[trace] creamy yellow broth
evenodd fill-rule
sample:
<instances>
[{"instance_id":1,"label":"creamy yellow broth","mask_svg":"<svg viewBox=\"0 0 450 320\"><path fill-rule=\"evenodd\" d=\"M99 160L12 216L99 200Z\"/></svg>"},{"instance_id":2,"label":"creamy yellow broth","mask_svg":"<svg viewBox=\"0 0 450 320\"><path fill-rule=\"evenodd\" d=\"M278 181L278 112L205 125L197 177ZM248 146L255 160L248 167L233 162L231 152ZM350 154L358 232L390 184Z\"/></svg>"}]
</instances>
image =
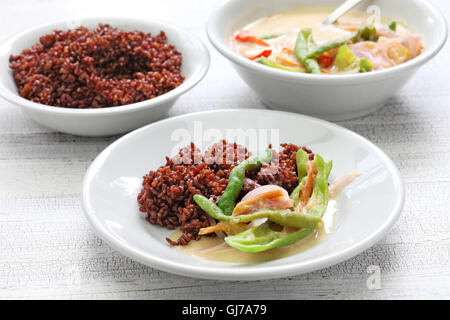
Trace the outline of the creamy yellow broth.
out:
<instances>
[{"instance_id":1,"label":"creamy yellow broth","mask_svg":"<svg viewBox=\"0 0 450 320\"><path fill-rule=\"evenodd\" d=\"M322 241L331 230L334 216L336 212L336 200L330 200L326 211L322 219L323 223L321 228L317 230L307 238L288 246L274 248L266 251L253 253L241 251L235 248L228 246L224 241L218 237L203 237L197 241L191 241L187 246L178 246L177 250L189 255L209 260L239 263L255 263L278 259L290 256L304 251L316 245ZM169 237L173 240L178 239L181 235L181 231L176 231Z\"/></svg>"},{"instance_id":2,"label":"creamy yellow broth","mask_svg":"<svg viewBox=\"0 0 450 320\"><path fill-rule=\"evenodd\" d=\"M269 16L256 21L243 28L250 31L258 35L265 35L267 34L293 32L290 38L295 39L300 29L305 28L311 28L314 36L314 40L319 43L339 38L349 33L338 26L358 26L364 23L367 19L367 13L356 11L351 11L340 18L336 24L326 26L321 23L329 15L331 11L325 10L307 10L285 12Z\"/></svg>"},{"instance_id":3,"label":"creamy yellow broth","mask_svg":"<svg viewBox=\"0 0 450 320\"><path fill-rule=\"evenodd\" d=\"M249 24L242 29L247 30L258 36L262 36L272 34L284 34L277 38L265 40L272 48L272 53L268 58L276 60L278 55L283 52L283 48L293 48L298 34L299 30L303 28L311 28L314 40L318 44L331 40L341 38L351 32L340 28L343 26L359 26L367 20L367 13L356 11L350 11L338 20L337 24L325 26L320 23L330 14L331 10L312 10L307 10L284 12L263 18ZM230 45L234 50L244 56L259 46L252 43L248 43L235 40L232 35L230 38ZM291 54L286 54L286 58L291 59L293 63L296 63L295 57Z\"/></svg>"},{"instance_id":4,"label":"creamy yellow broth","mask_svg":"<svg viewBox=\"0 0 450 320\"><path fill-rule=\"evenodd\" d=\"M262 56L289 71L305 72L305 69L294 54L295 43L300 29L311 28L314 43L313 47L319 46L325 42L344 38L362 25L375 23L377 41L367 41L361 40L347 45L358 59L367 59L372 66L368 69L359 70L359 62L350 68L337 68L334 63L338 48L327 51L327 54L317 59L322 73L328 74L345 73L355 73L379 70L392 67L403 63L419 55L423 51L422 35L411 33L403 22L396 21L396 30L389 30L388 21L382 19L376 23L366 13L358 11L350 11L343 16L335 23L331 25L322 25L322 21L328 16L331 10L320 9L315 10L302 10L278 13L258 20L246 25L243 29L235 31L229 38L229 43L233 50L248 59L255 60ZM279 36L267 40L265 36L275 34Z\"/></svg>"}]
</instances>

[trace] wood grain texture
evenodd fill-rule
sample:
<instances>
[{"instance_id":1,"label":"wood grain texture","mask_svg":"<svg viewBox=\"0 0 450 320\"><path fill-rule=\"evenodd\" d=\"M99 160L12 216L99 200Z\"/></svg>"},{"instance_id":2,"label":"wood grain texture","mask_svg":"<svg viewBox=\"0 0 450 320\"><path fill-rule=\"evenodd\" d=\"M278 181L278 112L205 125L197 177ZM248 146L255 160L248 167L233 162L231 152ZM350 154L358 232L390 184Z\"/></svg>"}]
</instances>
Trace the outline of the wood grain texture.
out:
<instances>
[{"instance_id":1,"label":"wood grain texture","mask_svg":"<svg viewBox=\"0 0 450 320\"><path fill-rule=\"evenodd\" d=\"M405 207L399 220L385 238L371 248L351 259L331 267L304 275L276 280L248 282L228 282L190 279L155 270L133 261L110 248L94 234L83 214L80 203L81 184L85 171L96 155L117 138L82 138L58 133L42 127L28 119L17 107L0 100L0 298L14 298L165 299L169 298L296 299L365 299L450 298L450 125L450 81L447 70L450 48L448 43L441 53L418 72L408 84L378 112L363 118L338 123L369 139L383 149L398 166L405 182L407 195ZM215 1L206 0L184 1L129 1L125 7L119 1L87 1L28 0L24 1L3 0L0 6L0 40L14 33L39 23L61 18L91 13L151 16L148 12L182 26L206 40L204 25L208 14ZM205 79L189 93L181 97L169 114L174 115L197 111L227 108L264 108L257 98L217 52L208 44L212 57L211 69ZM374 264L381 268L381 289L371 290L367 288L367 267ZM443 12L450 16L450 1L434 0ZM148 10L138 9L144 4Z\"/></svg>"}]
</instances>

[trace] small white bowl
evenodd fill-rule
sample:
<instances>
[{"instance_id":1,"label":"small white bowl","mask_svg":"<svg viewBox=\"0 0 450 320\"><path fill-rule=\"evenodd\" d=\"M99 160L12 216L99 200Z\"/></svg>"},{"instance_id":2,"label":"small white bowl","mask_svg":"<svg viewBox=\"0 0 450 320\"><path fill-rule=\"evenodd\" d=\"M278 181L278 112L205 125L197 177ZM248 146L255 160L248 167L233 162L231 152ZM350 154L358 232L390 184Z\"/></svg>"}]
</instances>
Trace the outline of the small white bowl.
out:
<instances>
[{"instance_id":1,"label":"small white bowl","mask_svg":"<svg viewBox=\"0 0 450 320\"><path fill-rule=\"evenodd\" d=\"M181 29L165 23L152 20L145 20L132 18L110 17L92 17L78 20L77 24L90 28L94 28L100 23L107 24L128 31L140 30L147 33L158 34L162 29L166 34L168 43L173 44L182 54L183 59L181 71L185 78L184 82L178 87L156 98L128 105L98 109L76 109L48 106L30 101L19 96L9 65L9 55L16 55L38 42L41 36L50 33L55 29L66 30L74 27L68 20L64 20L36 27L23 32L4 42L0 47L0 76L0 96L12 103L18 105L35 121L45 126L62 132L84 136L103 136L124 133L165 117L167 113L178 97L196 85L206 75L210 62L209 52L202 41L193 35Z\"/></svg>"},{"instance_id":2,"label":"small white bowl","mask_svg":"<svg viewBox=\"0 0 450 320\"><path fill-rule=\"evenodd\" d=\"M404 202L404 188L398 169L385 153L365 138L333 123L296 114L270 110L250 109L212 111L188 114L163 120L136 130L118 139L97 156L87 171L83 183L82 200L86 217L100 237L120 252L140 262L163 271L192 277L222 280L254 280L285 277L312 271L332 265L354 256L373 245L389 231L401 213ZM291 256L260 263L238 263L214 261L188 255L169 245L165 239L173 232L157 225L151 225L139 210L137 197L142 187L142 177L151 170L155 170L165 163L165 156L170 156L181 147L192 141L203 150L210 144L229 136L230 132L247 134L244 145L255 154L271 142L275 147L284 142L310 147L312 151L334 162L329 181L333 182L338 178L355 170L363 173L342 191L336 200L336 213L329 233L323 240L307 250Z\"/></svg>"},{"instance_id":3,"label":"small white bowl","mask_svg":"<svg viewBox=\"0 0 450 320\"><path fill-rule=\"evenodd\" d=\"M274 13L305 8L336 8L343 0L322 0L319 5L318 0L249 0L245 1L235 0L222 1L212 12L207 22L207 34L214 47L224 56L231 61L233 66L242 78L256 93L265 104L273 108L297 112L335 121L351 119L371 113L379 108L402 87L415 72L441 49L447 39L447 26L444 16L426 0L381 0L371 1L369 5L375 5L380 8L382 17L390 19L400 19L408 23L411 30L424 35L425 50L417 57L403 64L385 70L361 74L343 75L313 75L289 72L267 67L249 60L233 51L228 42L231 34L251 22ZM365 11L369 4L363 2L357 9Z\"/></svg>"}]
</instances>

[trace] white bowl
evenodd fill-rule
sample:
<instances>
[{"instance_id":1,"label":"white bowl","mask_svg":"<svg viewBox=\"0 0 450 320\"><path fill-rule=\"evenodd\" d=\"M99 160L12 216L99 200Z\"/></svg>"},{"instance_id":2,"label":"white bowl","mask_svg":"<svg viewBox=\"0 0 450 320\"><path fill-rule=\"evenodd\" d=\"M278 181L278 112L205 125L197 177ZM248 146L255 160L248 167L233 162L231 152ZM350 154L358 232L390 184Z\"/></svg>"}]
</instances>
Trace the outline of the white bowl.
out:
<instances>
[{"instance_id":1,"label":"white bowl","mask_svg":"<svg viewBox=\"0 0 450 320\"><path fill-rule=\"evenodd\" d=\"M108 147L93 161L84 178L82 195L84 211L89 222L102 239L122 253L142 263L164 271L192 277L227 280L253 280L284 277L308 272L335 264L356 255L379 241L391 228L401 212L404 201L404 188L398 170L385 153L366 139L340 126L318 119L291 113L268 110L223 110L189 114L163 120L136 130L119 139ZM139 211L136 197L141 189L143 175L165 163L165 156L183 145L177 138L187 139L186 144L192 140L200 147L196 138L210 136L210 141L199 139L205 149L207 145L220 139L218 133L223 135L238 128L251 135L258 132L262 149L272 142L275 146L282 142L288 142L309 147L327 160L333 160L330 182L354 170L359 170L363 174L345 188L337 199L337 210L330 233L319 243L305 251L285 258L254 264L211 261L187 255L168 244L164 239L173 231L148 223ZM251 151L256 153L248 142Z\"/></svg>"},{"instance_id":2,"label":"white bowl","mask_svg":"<svg viewBox=\"0 0 450 320\"><path fill-rule=\"evenodd\" d=\"M71 25L71 21L64 20L36 27L23 32L4 42L0 47L0 95L8 101L21 107L24 112L37 122L45 126L62 132L84 136L103 136L124 133L165 117L167 113L178 97L196 85L205 75L209 67L210 59L208 50L201 40L189 33L181 29L165 23L152 20L116 17L94 17L78 20L77 24L92 28L96 27L99 23L106 23L127 31L140 30L144 32L150 32L156 35L162 30L166 33L168 43L173 44L183 55L181 71L185 77L185 81L178 87L156 98L128 105L99 109L76 109L48 106L30 101L19 96L12 75L12 71L9 67L9 55L16 55L38 42L41 36L50 33L56 29L67 30Z\"/></svg>"},{"instance_id":3,"label":"white bowl","mask_svg":"<svg viewBox=\"0 0 450 320\"><path fill-rule=\"evenodd\" d=\"M319 5L318 0L245 0L228 0L220 3L212 12L207 23L207 33L210 41L219 52L228 59L241 77L266 105L278 109L293 111L335 121L359 117L372 112L379 108L402 87L415 72L441 49L447 38L447 26L444 16L426 0L378 0L364 3L355 8L365 11L369 4L380 6L382 17L405 20L413 31L424 35L425 49L419 56L401 65L385 70L361 74L345 75L315 75L294 73L267 67L249 60L234 52L228 44L229 36L236 30L255 20L278 12L306 8L332 8L342 3L342 0L322 0Z\"/></svg>"}]
</instances>

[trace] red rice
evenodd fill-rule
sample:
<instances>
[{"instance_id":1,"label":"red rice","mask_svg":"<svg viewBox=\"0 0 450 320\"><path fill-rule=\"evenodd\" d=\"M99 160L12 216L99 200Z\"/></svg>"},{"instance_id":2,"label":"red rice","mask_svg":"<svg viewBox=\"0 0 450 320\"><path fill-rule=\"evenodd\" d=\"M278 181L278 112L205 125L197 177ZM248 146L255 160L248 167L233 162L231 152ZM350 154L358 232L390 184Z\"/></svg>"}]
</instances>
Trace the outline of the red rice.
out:
<instances>
[{"instance_id":1,"label":"red rice","mask_svg":"<svg viewBox=\"0 0 450 320\"><path fill-rule=\"evenodd\" d=\"M31 101L48 105L71 108L99 108L125 105L151 99L178 87L185 80L180 71L183 55L172 45L167 43L166 34L162 31L156 36L139 31L127 32L106 24L100 24L96 29L90 30L85 27L80 27L74 30L64 31L57 30L40 38L40 42L29 49L23 50L20 55L10 57L10 67L20 96Z\"/></svg>"},{"instance_id":2,"label":"red rice","mask_svg":"<svg viewBox=\"0 0 450 320\"><path fill-rule=\"evenodd\" d=\"M201 194L217 202L227 186L229 173L234 166L250 155L244 147L223 141L215 144L206 150L204 154L192 143L188 146L180 150L177 156L171 159L166 156L166 164L160 167L155 171L151 171L143 177L143 186L138 198L140 211L147 214L146 218L148 222L162 226L172 230L179 227L183 234L177 241L166 238L171 245L186 245L189 241L200 239L198 233L201 228L210 226L211 222L207 215L192 199L195 194ZM281 144L283 150L279 153L274 152L274 157L272 163L263 165L260 170L246 173L247 178L241 196L260 185L271 184L276 184L291 192L298 183L295 156L299 147L291 144ZM231 150L232 158L223 153L217 152L217 150ZM309 149L303 147L301 148L310 154L311 160L314 156ZM219 160L229 159L228 163Z\"/></svg>"}]
</instances>

